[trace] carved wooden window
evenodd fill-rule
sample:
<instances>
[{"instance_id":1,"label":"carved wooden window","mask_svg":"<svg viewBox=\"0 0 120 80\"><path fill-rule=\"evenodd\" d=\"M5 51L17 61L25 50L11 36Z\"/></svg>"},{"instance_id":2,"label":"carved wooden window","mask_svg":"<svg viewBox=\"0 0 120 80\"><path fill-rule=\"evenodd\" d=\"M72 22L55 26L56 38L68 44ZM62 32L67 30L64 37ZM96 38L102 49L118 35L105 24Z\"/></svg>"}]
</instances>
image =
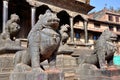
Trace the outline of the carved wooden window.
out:
<instances>
[{"instance_id":1,"label":"carved wooden window","mask_svg":"<svg viewBox=\"0 0 120 80\"><path fill-rule=\"evenodd\" d=\"M116 27L118 29L116 30L120 32L120 26Z\"/></svg>"},{"instance_id":2,"label":"carved wooden window","mask_svg":"<svg viewBox=\"0 0 120 80\"><path fill-rule=\"evenodd\" d=\"M113 26L109 26L109 28L112 32L113 30Z\"/></svg>"},{"instance_id":3,"label":"carved wooden window","mask_svg":"<svg viewBox=\"0 0 120 80\"><path fill-rule=\"evenodd\" d=\"M119 22L119 18L120 17L116 16L116 22Z\"/></svg>"},{"instance_id":4,"label":"carved wooden window","mask_svg":"<svg viewBox=\"0 0 120 80\"><path fill-rule=\"evenodd\" d=\"M109 21L113 21L113 16L111 15L108 16Z\"/></svg>"}]
</instances>

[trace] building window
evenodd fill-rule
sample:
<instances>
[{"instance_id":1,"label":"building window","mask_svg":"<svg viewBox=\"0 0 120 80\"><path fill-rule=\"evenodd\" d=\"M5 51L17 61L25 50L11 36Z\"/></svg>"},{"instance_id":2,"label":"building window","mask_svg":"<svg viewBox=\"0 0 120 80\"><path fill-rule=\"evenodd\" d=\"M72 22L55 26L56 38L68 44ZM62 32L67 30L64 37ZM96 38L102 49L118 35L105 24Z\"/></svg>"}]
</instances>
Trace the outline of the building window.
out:
<instances>
[{"instance_id":1,"label":"building window","mask_svg":"<svg viewBox=\"0 0 120 80\"><path fill-rule=\"evenodd\" d=\"M109 30L113 31L113 26L109 26Z\"/></svg>"},{"instance_id":2,"label":"building window","mask_svg":"<svg viewBox=\"0 0 120 80\"><path fill-rule=\"evenodd\" d=\"M76 39L80 39L80 33L76 32L75 35Z\"/></svg>"},{"instance_id":3,"label":"building window","mask_svg":"<svg viewBox=\"0 0 120 80\"><path fill-rule=\"evenodd\" d=\"M111 15L109 15L108 19L109 17L109 21L113 21L113 16Z\"/></svg>"},{"instance_id":4,"label":"building window","mask_svg":"<svg viewBox=\"0 0 120 80\"><path fill-rule=\"evenodd\" d=\"M118 30L120 33L120 26L115 28L117 28L117 32Z\"/></svg>"},{"instance_id":5,"label":"building window","mask_svg":"<svg viewBox=\"0 0 120 80\"><path fill-rule=\"evenodd\" d=\"M94 23L94 27L96 28L100 28L100 24L96 23Z\"/></svg>"},{"instance_id":6,"label":"building window","mask_svg":"<svg viewBox=\"0 0 120 80\"><path fill-rule=\"evenodd\" d=\"M116 16L116 22L119 22L119 18L120 17Z\"/></svg>"},{"instance_id":7,"label":"building window","mask_svg":"<svg viewBox=\"0 0 120 80\"><path fill-rule=\"evenodd\" d=\"M94 34L93 36L93 40L97 40L99 37L99 35Z\"/></svg>"}]
</instances>

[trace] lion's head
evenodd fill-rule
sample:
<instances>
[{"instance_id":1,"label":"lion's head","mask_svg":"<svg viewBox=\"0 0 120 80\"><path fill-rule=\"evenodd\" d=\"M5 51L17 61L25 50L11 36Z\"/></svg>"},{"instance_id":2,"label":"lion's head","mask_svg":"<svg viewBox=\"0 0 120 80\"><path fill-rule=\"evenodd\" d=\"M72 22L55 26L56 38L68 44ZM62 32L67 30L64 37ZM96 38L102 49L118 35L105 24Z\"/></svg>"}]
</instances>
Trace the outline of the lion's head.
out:
<instances>
[{"instance_id":1,"label":"lion's head","mask_svg":"<svg viewBox=\"0 0 120 80\"><path fill-rule=\"evenodd\" d=\"M8 20L6 25L5 28L5 32L1 34L4 40L5 39L13 39L14 36L15 38L20 29L20 25L18 24L20 20L19 16L15 14L13 14L10 16L10 20Z\"/></svg>"},{"instance_id":2,"label":"lion's head","mask_svg":"<svg viewBox=\"0 0 120 80\"><path fill-rule=\"evenodd\" d=\"M57 17L55 13L53 13L49 10L47 10L44 15L40 15L39 18L39 19L44 27L49 27L56 30L57 28L58 30L59 25L59 21L60 21Z\"/></svg>"},{"instance_id":3,"label":"lion's head","mask_svg":"<svg viewBox=\"0 0 120 80\"><path fill-rule=\"evenodd\" d=\"M104 30L104 31L101 35L100 37L104 37L105 40L111 42L117 40L117 35L108 29Z\"/></svg>"},{"instance_id":4,"label":"lion's head","mask_svg":"<svg viewBox=\"0 0 120 80\"><path fill-rule=\"evenodd\" d=\"M12 23L9 27L8 30L9 28L9 33L12 34L16 33L20 30L20 26L16 23Z\"/></svg>"},{"instance_id":5,"label":"lion's head","mask_svg":"<svg viewBox=\"0 0 120 80\"><path fill-rule=\"evenodd\" d=\"M60 32L62 39L61 38L62 44L65 44L67 41L69 37L69 32L70 26L67 24L63 25L60 27Z\"/></svg>"},{"instance_id":6,"label":"lion's head","mask_svg":"<svg viewBox=\"0 0 120 80\"><path fill-rule=\"evenodd\" d=\"M10 19L11 21L11 23L9 24L7 29L9 30L7 30L10 36L10 38L15 37L13 36L17 36L16 35L20 29L19 23L18 25L20 19L18 15L14 14L12 14Z\"/></svg>"}]
</instances>

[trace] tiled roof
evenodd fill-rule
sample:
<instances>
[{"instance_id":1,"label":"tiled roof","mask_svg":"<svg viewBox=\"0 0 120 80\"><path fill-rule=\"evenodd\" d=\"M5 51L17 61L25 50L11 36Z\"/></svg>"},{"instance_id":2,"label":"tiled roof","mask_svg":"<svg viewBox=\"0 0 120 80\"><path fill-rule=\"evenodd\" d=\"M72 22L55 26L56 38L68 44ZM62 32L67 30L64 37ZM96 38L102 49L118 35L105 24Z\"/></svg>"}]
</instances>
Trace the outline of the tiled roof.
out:
<instances>
[{"instance_id":1,"label":"tiled roof","mask_svg":"<svg viewBox=\"0 0 120 80\"><path fill-rule=\"evenodd\" d=\"M109 14L116 15L120 16L120 13L116 12L115 11L104 8L103 10L96 12L95 12L88 14L89 18L96 20L100 20L102 16L103 17L105 14Z\"/></svg>"},{"instance_id":2,"label":"tiled roof","mask_svg":"<svg viewBox=\"0 0 120 80\"><path fill-rule=\"evenodd\" d=\"M105 15L105 11L102 10L98 12L94 12L89 14L88 15L90 19L98 20L103 16Z\"/></svg>"}]
</instances>

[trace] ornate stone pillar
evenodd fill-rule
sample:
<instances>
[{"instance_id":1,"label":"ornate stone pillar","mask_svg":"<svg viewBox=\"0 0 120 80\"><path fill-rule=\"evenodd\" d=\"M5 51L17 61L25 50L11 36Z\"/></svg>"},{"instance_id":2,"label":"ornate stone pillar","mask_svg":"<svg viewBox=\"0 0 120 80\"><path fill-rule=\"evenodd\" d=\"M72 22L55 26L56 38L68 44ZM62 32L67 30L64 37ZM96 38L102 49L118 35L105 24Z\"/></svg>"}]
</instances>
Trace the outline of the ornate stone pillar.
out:
<instances>
[{"instance_id":1,"label":"ornate stone pillar","mask_svg":"<svg viewBox=\"0 0 120 80\"><path fill-rule=\"evenodd\" d=\"M71 33L70 37L71 35L71 42L74 43L74 34L73 21L73 17L70 17L70 21Z\"/></svg>"},{"instance_id":2,"label":"ornate stone pillar","mask_svg":"<svg viewBox=\"0 0 120 80\"><path fill-rule=\"evenodd\" d=\"M10 1L6 0L3 0L3 28L2 32L5 32L5 26L8 19L8 2Z\"/></svg>"},{"instance_id":3,"label":"ornate stone pillar","mask_svg":"<svg viewBox=\"0 0 120 80\"><path fill-rule=\"evenodd\" d=\"M85 43L88 43L88 33L87 28L88 22L87 21L83 21L84 28L85 36Z\"/></svg>"},{"instance_id":4,"label":"ornate stone pillar","mask_svg":"<svg viewBox=\"0 0 120 80\"><path fill-rule=\"evenodd\" d=\"M31 7L31 26L32 28L35 24L36 18L36 7Z\"/></svg>"}]
</instances>

